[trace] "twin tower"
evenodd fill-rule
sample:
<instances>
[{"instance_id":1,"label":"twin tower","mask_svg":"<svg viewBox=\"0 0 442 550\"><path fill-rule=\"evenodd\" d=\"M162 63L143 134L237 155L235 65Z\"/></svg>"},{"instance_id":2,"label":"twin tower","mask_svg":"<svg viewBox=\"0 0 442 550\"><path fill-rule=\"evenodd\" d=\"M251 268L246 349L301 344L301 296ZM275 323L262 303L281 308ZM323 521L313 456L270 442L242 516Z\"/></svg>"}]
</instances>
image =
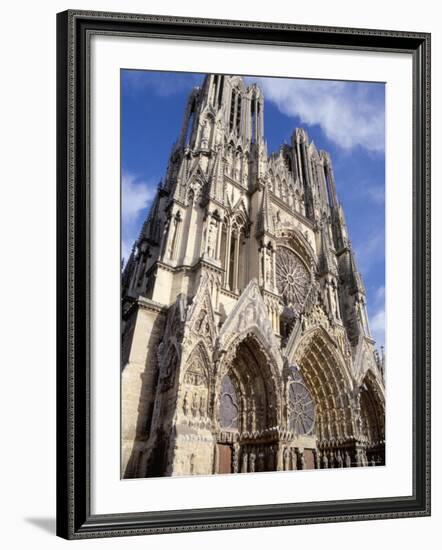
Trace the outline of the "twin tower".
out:
<instances>
[{"instance_id":1,"label":"twin tower","mask_svg":"<svg viewBox=\"0 0 442 550\"><path fill-rule=\"evenodd\" d=\"M190 93L179 138L172 148L167 171L122 274L122 477L254 472L292 469L373 466L385 463L385 406L383 364L375 350L368 323L365 288L353 255L343 211L337 196L331 160L326 152L318 150L302 128L294 130L290 145L285 144L275 153L269 155L264 136L264 96L258 85L246 86L240 76L206 75L203 85Z\"/></svg>"}]
</instances>

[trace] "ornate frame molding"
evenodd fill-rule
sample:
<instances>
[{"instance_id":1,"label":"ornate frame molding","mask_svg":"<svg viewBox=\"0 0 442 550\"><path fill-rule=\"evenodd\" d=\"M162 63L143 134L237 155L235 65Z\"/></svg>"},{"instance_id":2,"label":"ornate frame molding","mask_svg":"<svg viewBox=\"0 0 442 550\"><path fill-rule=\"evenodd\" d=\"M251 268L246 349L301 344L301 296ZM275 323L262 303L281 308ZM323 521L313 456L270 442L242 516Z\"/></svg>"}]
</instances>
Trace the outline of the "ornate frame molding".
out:
<instances>
[{"instance_id":1,"label":"ornate frame molding","mask_svg":"<svg viewBox=\"0 0 442 550\"><path fill-rule=\"evenodd\" d=\"M425 33L205 19L69 10L57 15L57 318L57 535L69 539L74 539L194 531L424 516L430 515L430 35ZM277 45L408 53L413 56L413 120L414 124L413 179L413 344L414 407L413 416L413 496L375 499L165 511L92 515L90 509L90 298L89 275L90 252L89 151L89 95L90 37L97 35L148 36L167 39L234 42Z\"/></svg>"}]
</instances>

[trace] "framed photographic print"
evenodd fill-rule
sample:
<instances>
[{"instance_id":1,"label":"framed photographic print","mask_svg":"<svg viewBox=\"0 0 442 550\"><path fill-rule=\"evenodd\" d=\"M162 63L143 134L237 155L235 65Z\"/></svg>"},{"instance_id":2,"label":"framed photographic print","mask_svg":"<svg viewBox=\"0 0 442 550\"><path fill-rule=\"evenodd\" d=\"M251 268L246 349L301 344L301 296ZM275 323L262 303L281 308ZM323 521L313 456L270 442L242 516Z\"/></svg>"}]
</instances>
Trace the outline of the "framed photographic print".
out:
<instances>
[{"instance_id":1,"label":"framed photographic print","mask_svg":"<svg viewBox=\"0 0 442 550\"><path fill-rule=\"evenodd\" d=\"M417 33L77 11L58 13L57 78L58 237L57 534L68 539L418 516L430 514L430 196L430 35Z\"/></svg>"}]
</instances>

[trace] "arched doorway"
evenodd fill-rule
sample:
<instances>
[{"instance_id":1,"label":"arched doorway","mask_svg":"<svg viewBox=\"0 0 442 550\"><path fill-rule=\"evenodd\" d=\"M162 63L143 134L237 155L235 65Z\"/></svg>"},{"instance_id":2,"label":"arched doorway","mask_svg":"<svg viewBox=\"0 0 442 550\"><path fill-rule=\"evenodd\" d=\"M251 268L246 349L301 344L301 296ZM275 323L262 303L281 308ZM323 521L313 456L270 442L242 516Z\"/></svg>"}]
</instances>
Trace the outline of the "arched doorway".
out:
<instances>
[{"instance_id":1,"label":"arched doorway","mask_svg":"<svg viewBox=\"0 0 442 550\"><path fill-rule=\"evenodd\" d=\"M216 473L227 473L271 471L276 469L277 437L276 428L280 417L279 376L276 366L254 334L249 334L237 344L233 344L233 350L229 353L221 368L217 402L217 436L214 469Z\"/></svg>"},{"instance_id":2,"label":"arched doorway","mask_svg":"<svg viewBox=\"0 0 442 550\"><path fill-rule=\"evenodd\" d=\"M360 419L360 439L363 446L364 458L367 465L376 466L385 464L385 412L384 401L381 388L372 372L368 371L365 376L359 391Z\"/></svg>"},{"instance_id":3,"label":"arched doorway","mask_svg":"<svg viewBox=\"0 0 442 550\"><path fill-rule=\"evenodd\" d=\"M314 402L315 422L314 430L317 442L317 467L324 468L342 467L356 465L355 442L356 435L355 410L353 403L352 381L343 356L328 334L321 328L316 328L307 333L300 342L294 355L294 362L297 366L302 376L309 393L312 397Z\"/></svg>"}]
</instances>

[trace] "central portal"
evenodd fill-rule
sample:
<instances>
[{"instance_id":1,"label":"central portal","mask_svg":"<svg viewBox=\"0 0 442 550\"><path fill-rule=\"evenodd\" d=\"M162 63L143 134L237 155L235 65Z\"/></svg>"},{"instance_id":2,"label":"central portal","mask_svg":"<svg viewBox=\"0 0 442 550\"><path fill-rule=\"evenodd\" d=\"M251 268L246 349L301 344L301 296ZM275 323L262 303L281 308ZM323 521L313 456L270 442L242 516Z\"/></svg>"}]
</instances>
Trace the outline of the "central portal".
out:
<instances>
[{"instance_id":1,"label":"central portal","mask_svg":"<svg viewBox=\"0 0 442 550\"><path fill-rule=\"evenodd\" d=\"M276 456L275 436L276 430L272 429L277 425L276 382L269 360L263 352L261 347L254 337L249 335L238 345L234 358L224 371L219 396L217 450L216 469L217 473L228 473L266 471L274 468Z\"/></svg>"}]
</instances>

